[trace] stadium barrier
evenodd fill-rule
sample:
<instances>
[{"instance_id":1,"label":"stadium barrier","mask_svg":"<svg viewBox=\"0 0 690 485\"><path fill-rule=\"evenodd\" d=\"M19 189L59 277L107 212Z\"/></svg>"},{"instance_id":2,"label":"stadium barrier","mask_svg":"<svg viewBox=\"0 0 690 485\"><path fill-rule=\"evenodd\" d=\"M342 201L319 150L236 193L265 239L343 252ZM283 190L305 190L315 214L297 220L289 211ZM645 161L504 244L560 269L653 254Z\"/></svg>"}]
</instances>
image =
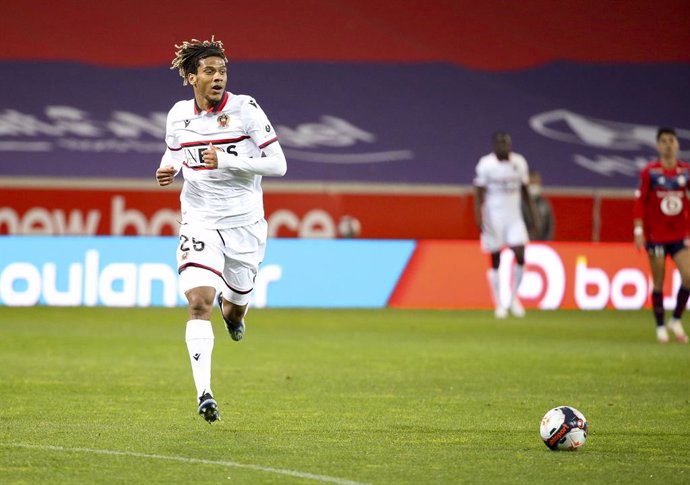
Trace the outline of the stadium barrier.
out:
<instances>
[{"instance_id":1,"label":"stadium barrier","mask_svg":"<svg viewBox=\"0 0 690 485\"><path fill-rule=\"evenodd\" d=\"M488 309L493 307L488 281L488 258L482 254L476 241L439 240L323 240L274 238L269 241L267 256L258 274L252 303L253 307L334 307L450 309ZM174 254L177 241L175 237L96 237L0 236L0 304L10 306L52 305L57 306L181 306L186 303L178 288ZM532 243L527 247L525 273L518 293L526 307L548 310L561 308L591 310L607 308L636 309L649 306L650 279L647 275L645 255L634 250L632 243ZM504 295L512 284L511 251L503 251L500 279ZM680 281L679 273L675 270L665 290L667 308L672 308Z\"/></svg>"},{"instance_id":2,"label":"stadium barrier","mask_svg":"<svg viewBox=\"0 0 690 485\"><path fill-rule=\"evenodd\" d=\"M354 218L359 228L359 236L368 239L478 239L478 232L474 222L472 189L467 187L431 186L340 186L284 185L272 186L266 183L265 198L266 216L271 237L335 238L344 236L343 223ZM94 187L76 185L39 187L32 179L25 187L13 180L0 190L0 234L21 235L134 235L157 236L176 235L179 217L179 187L159 189L153 180L122 183L136 188L112 188L113 182ZM632 192L589 190L547 193L553 208L555 223L555 241L626 242L632 240Z\"/></svg>"}]
</instances>

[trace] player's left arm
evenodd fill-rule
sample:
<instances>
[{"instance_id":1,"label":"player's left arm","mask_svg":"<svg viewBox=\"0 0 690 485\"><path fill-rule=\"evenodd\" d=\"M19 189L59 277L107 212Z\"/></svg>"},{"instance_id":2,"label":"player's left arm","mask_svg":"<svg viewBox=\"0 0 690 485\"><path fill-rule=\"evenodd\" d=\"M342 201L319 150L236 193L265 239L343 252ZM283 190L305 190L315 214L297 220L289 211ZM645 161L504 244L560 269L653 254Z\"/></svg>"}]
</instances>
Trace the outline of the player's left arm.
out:
<instances>
[{"instance_id":1,"label":"player's left arm","mask_svg":"<svg viewBox=\"0 0 690 485\"><path fill-rule=\"evenodd\" d=\"M208 149L202 154L208 168L213 168L242 171L257 175L268 176L284 176L287 170L287 161L274 130L263 110L251 99L242 106L241 115L246 132L261 151L261 156L256 158L232 155L210 145Z\"/></svg>"},{"instance_id":2,"label":"player's left arm","mask_svg":"<svg viewBox=\"0 0 690 485\"><path fill-rule=\"evenodd\" d=\"M523 184L521 186L521 195L523 203L527 205L530 216L530 227L528 227L528 230L533 237L541 223L540 215L537 210L533 198L529 195L528 186L529 185Z\"/></svg>"},{"instance_id":3,"label":"player's left arm","mask_svg":"<svg viewBox=\"0 0 690 485\"><path fill-rule=\"evenodd\" d=\"M527 228L533 238L542 222L540 216L533 198L530 196L528 188L529 184L529 171L527 161L521 156L521 190L521 196L523 203L527 206L530 216L530 227Z\"/></svg>"}]
</instances>

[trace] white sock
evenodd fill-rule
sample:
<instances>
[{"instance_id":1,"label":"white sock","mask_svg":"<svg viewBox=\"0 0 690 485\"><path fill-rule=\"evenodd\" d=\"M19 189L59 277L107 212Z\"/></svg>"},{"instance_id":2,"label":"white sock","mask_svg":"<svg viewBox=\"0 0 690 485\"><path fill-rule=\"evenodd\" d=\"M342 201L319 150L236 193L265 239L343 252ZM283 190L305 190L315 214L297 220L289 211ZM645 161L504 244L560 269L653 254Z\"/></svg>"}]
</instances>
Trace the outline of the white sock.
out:
<instances>
[{"instance_id":1,"label":"white sock","mask_svg":"<svg viewBox=\"0 0 690 485\"><path fill-rule=\"evenodd\" d=\"M207 392L212 394L211 385L211 359L214 343L214 336L211 322L207 320L191 320L187 322L185 337L191 364L194 381L197 389L197 398Z\"/></svg>"},{"instance_id":2,"label":"white sock","mask_svg":"<svg viewBox=\"0 0 690 485\"><path fill-rule=\"evenodd\" d=\"M523 265L516 265L514 269L512 294L511 295L511 306L513 301L517 298L517 292L523 277Z\"/></svg>"},{"instance_id":3,"label":"white sock","mask_svg":"<svg viewBox=\"0 0 690 485\"><path fill-rule=\"evenodd\" d=\"M495 306L497 308L502 306L500 296L500 288L499 273L497 269L490 268L490 279L494 297Z\"/></svg>"}]
</instances>

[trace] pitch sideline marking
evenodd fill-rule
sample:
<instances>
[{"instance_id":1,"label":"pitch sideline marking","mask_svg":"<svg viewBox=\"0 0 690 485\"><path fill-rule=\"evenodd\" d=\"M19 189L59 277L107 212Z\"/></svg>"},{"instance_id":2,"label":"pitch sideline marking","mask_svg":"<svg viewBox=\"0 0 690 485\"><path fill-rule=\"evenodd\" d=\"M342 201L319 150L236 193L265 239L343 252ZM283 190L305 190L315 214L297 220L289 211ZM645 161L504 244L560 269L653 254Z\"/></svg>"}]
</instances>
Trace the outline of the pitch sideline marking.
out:
<instances>
[{"instance_id":1,"label":"pitch sideline marking","mask_svg":"<svg viewBox=\"0 0 690 485\"><path fill-rule=\"evenodd\" d=\"M46 445L34 445L18 443L0 443L0 446L20 448L46 450L66 452L88 453L115 456L126 456L142 458L175 461L179 462L204 464L238 468L242 468L312 480L327 483L332 483L340 485L371 485L366 483L353 481L325 475L321 475L280 468L267 467L251 464L246 464L229 461L200 459L187 457L171 456L114 450L83 448L69 448L60 446Z\"/></svg>"}]
</instances>

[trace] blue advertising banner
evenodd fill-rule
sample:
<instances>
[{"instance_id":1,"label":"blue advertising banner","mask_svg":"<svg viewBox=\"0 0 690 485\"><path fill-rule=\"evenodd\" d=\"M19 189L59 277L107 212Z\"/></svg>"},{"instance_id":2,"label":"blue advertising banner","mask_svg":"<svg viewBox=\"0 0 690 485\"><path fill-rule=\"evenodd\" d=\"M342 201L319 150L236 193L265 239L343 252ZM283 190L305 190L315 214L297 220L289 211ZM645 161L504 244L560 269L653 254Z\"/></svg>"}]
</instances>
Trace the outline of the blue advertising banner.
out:
<instances>
[{"instance_id":1,"label":"blue advertising banner","mask_svg":"<svg viewBox=\"0 0 690 485\"><path fill-rule=\"evenodd\" d=\"M554 63L523 71L483 72L443 63L399 64L394 63L230 62L229 91L254 96L273 122L289 161L285 181L472 184L477 159L491 150L490 135L498 129L511 132L515 151L525 155L531 167L541 171L546 185L570 187L635 187L639 168L655 156L655 131L660 124L676 127L681 144L681 158L690 158L690 95L690 64L598 64ZM166 67L112 68L73 63L3 61L0 68L11 75L0 78L0 176L136 178L151 180L162 155L166 113L176 100L192 98L192 89L181 85L180 78Z\"/></svg>"},{"instance_id":2,"label":"blue advertising banner","mask_svg":"<svg viewBox=\"0 0 690 485\"><path fill-rule=\"evenodd\" d=\"M16 237L0 237L0 305L15 306L49 305L58 306L181 306L187 303L178 290L175 256L176 237ZM415 247L415 241L319 240L274 239L269 241L267 257L262 265L256 280L252 307L385 307Z\"/></svg>"}]
</instances>

